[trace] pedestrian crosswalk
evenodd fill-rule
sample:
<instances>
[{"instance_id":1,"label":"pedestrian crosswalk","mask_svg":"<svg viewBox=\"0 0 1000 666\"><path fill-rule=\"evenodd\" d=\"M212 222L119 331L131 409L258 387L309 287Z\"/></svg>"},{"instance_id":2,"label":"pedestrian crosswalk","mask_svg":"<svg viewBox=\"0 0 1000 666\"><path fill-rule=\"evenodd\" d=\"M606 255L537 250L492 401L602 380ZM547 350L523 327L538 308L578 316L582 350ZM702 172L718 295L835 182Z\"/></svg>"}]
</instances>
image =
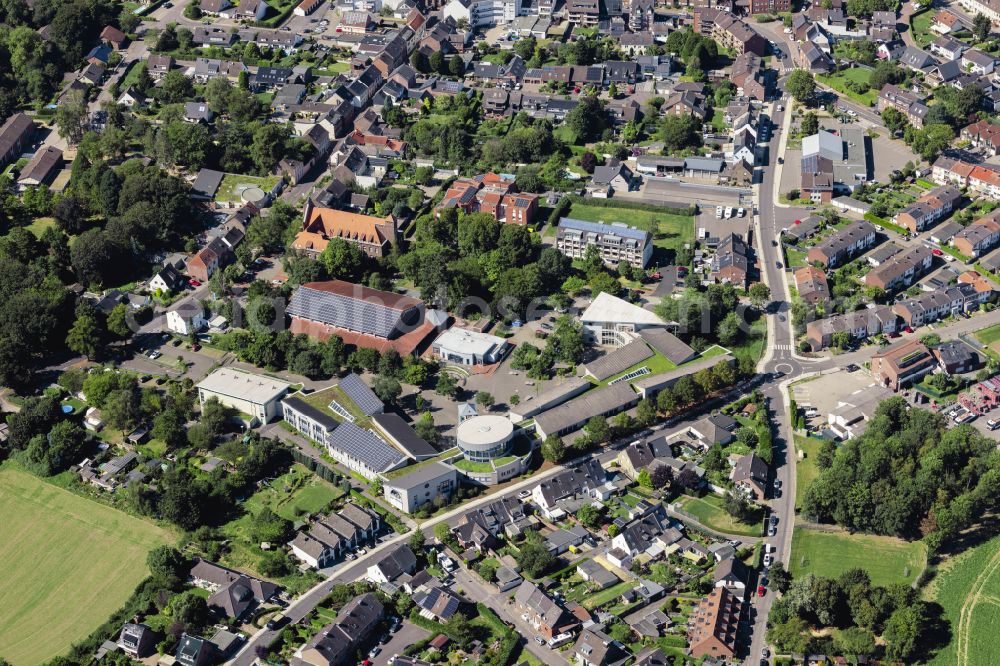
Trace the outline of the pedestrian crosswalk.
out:
<instances>
[{"instance_id":1,"label":"pedestrian crosswalk","mask_svg":"<svg viewBox=\"0 0 1000 666\"><path fill-rule=\"evenodd\" d=\"M793 347L789 344L777 344L772 346L773 349L778 350L790 351Z\"/></svg>"}]
</instances>

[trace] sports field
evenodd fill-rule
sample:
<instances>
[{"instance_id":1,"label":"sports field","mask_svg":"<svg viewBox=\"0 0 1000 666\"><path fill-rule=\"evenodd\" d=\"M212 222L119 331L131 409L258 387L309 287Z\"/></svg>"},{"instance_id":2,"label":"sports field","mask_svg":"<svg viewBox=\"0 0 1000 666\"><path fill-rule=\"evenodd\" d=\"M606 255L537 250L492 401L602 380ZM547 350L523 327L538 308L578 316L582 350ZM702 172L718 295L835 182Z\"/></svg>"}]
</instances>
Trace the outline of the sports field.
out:
<instances>
[{"instance_id":1,"label":"sports field","mask_svg":"<svg viewBox=\"0 0 1000 666\"><path fill-rule=\"evenodd\" d=\"M944 618L950 623L952 641L929 662L933 666L973 666L996 662L996 637L1000 631L1000 536L946 561L941 567L938 576L930 585L926 595L928 599L940 603L944 610Z\"/></svg>"},{"instance_id":2,"label":"sports field","mask_svg":"<svg viewBox=\"0 0 1000 666\"><path fill-rule=\"evenodd\" d=\"M86 637L124 603L148 572L145 561L148 551L173 540L169 531L47 483L25 472L3 467L0 471L0 516L3 537L0 543L0 654L16 666L41 663L67 651L72 644Z\"/></svg>"},{"instance_id":3,"label":"sports field","mask_svg":"<svg viewBox=\"0 0 1000 666\"><path fill-rule=\"evenodd\" d=\"M826 577L836 577L848 570L858 568L866 570L875 585L886 585L894 583L912 583L923 570L926 560L926 548L922 542L908 542L897 538L857 533L852 534L827 526L812 527L799 524L794 530L790 570L794 576L810 573Z\"/></svg>"}]
</instances>

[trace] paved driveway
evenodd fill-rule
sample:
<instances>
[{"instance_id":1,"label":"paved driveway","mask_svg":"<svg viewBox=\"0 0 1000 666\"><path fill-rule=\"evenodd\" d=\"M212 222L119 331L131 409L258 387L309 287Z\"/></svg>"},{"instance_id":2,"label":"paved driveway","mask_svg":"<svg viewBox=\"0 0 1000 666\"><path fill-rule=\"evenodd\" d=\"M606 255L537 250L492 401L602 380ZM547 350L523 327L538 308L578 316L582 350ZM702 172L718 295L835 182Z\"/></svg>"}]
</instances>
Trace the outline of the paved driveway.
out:
<instances>
[{"instance_id":1,"label":"paved driveway","mask_svg":"<svg viewBox=\"0 0 1000 666\"><path fill-rule=\"evenodd\" d=\"M380 653L372 660L374 666L386 666L394 655L401 655L407 647L427 638L430 634L427 630L409 622L404 622L396 634L394 634L389 642L382 646Z\"/></svg>"}]
</instances>

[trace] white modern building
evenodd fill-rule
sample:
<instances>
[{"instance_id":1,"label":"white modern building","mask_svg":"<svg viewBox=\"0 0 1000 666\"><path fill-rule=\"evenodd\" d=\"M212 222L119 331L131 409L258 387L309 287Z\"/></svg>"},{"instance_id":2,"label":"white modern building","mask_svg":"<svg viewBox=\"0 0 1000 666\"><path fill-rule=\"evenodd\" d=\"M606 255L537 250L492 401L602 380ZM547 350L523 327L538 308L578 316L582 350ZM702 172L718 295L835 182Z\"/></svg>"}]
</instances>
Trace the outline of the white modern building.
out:
<instances>
[{"instance_id":1,"label":"white modern building","mask_svg":"<svg viewBox=\"0 0 1000 666\"><path fill-rule=\"evenodd\" d=\"M397 475L383 476L383 493L386 500L394 507L407 513L411 513L425 503L432 502L440 496L446 501L458 487L458 474L455 469L438 462L428 462L414 466L413 471Z\"/></svg>"},{"instance_id":2,"label":"white modern building","mask_svg":"<svg viewBox=\"0 0 1000 666\"><path fill-rule=\"evenodd\" d=\"M522 15L522 0L452 0L443 7L443 14L445 18L451 17L456 21L463 19L467 20L471 29L513 22L517 16Z\"/></svg>"},{"instance_id":3,"label":"white modern building","mask_svg":"<svg viewBox=\"0 0 1000 666\"><path fill-rule=\"evenodd\" d=\"M200 402L202 406L210 398L215 397L223 404L251 417L252 424L268 422L279 415L281 398L287 393L290 385L285 382L269 377L258 375L232 368L225 367L218 369L209 375L197 385Z\"/></svg>"},{"instance_id":4,"label":"white modern building","mask_svg":"<svg viewBox=\"0 0 1000 666\"><path fill-rule=\"evenodd\" d=\"M453 327L438 336L431 346L435 355L447 362L463 365L488 365L499 362L507 352L509 345L506 340L497 336L457 327Z\"/></svg>"},{"instance_id":5,"label":"white modern building","mask_svg":"<svg viewBox=\"0 0 1000 666\"><path fill-rule=\"evenodd\" d=\"M650 311L602 291L584 312L581 317L584 335L588 342L594 344L621 347L634 340L640 330L655 328L664 328L667 324L654 313Z\"/></svg>"}]
</instances>

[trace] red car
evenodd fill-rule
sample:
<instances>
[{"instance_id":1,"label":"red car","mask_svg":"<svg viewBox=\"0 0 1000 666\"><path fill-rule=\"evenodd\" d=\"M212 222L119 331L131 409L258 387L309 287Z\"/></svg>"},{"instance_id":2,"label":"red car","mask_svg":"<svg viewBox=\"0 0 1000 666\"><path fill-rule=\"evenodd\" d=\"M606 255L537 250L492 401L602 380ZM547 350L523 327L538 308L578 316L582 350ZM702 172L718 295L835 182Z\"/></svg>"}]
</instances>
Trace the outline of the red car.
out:
<instances>
[{"instance_id":1,"label":"red car","mask_svg":"<svg viewBox=\"0 0 1000 666\"><path fill-rule=\"evenodd\" d=\"M189 285L193 287L197 287L201 286L201 282L193 278L189 280Z\"/></svg>"},{"instance_id":2,"label":"red car","mask_svg":"<svg viewBox=\"0 0 1000 666\"><path fill-rule=\"evenodd\" d=\"M936 249L932 249L932 254L935 256L942 256L943 252L939 249L934 248Z\"/></svg>"},{"instance_id":3,"label":"red car","mask_svg":"<svg viewBox=\"0 0 1000 666\"><path fill-rule=\"evenodd\" d=\"M759 585L757 589L757 595L758 597L762 597L766 594L766 589L763 585Z\"/></svg>"},{"instance_id":4,"label":"red car","mask_svg":"<svg viewBox=\"0 0 1000 666\"><path fill-rule=\"evenodd\" d=\"M797 225L801 224L801 220L798 220L798 219L794 221L794 224Z\"/></svg>"},{"instance_id":5,"label":"red car","mask_svg":"<svg viewBox=\"0 0 1000 666\"><path fill-rule=\"evenodd\" d=\"M653 273L650 277L655 280L660 280L662 277L660 273L656 272L657 273Z\"/></svg>"},{"instance_id":6,"label":"red car","mask_svg":"<svg viewBox=\"0 0 1000 666\"><path fill-rule=\"evenodd\" d=\"M684 266L679 266L677 269L678 275L683 276L687 274L688 272L688 268Z\"/></svg>"},{"instance_id":7,"label":"red car","mask_svg":"<svg viewBox=\"0 0 1000 666\"><path fill-rule=\"evenodd\" d=\"M907 325L904 329L904 332L907 333L913 333L913 331L912 327L908 326Z\"/></svg>"}]
</instances>

